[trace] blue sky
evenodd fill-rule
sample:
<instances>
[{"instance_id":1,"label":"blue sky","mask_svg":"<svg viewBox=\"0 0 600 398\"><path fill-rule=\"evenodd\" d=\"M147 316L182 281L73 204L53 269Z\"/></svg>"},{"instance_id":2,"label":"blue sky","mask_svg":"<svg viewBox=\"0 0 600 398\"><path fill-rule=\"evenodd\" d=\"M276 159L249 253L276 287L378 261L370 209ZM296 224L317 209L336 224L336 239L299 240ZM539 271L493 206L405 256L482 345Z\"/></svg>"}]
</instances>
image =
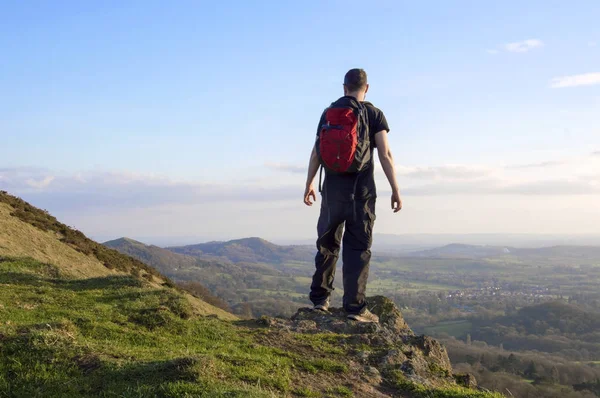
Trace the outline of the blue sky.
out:
<instances>
[{"instance_id":1,"label":"blue sky","mask_svg":"<svg viewBox=\"0 0 600 398\"><path fill-rule=\"evenodd\" d=\"M166 223L170 235L224 238L246 235L298 238L314 235L315 210L301 208L304 168L314 137L315 125L323 108L340 95L342 78L347 69L358 66L367 69L371 86L368 98L385 112L391 127L390 140L408 198L402 217L386 215L379 232L594 232L589 220L600 222L600 156L600 77L600 3L591 0L571 2L379 1L245 2L155 1L95 2L55 1L3 2L0 11L0 130L1 138L0 187L25 197L93 235L164 236ZM539 222L558 202L565 214ZM269 217L284 219L295 229L264 221ZM387 185L379 172L382 197ZM237 220L236 229L226 223L231 218ZM470 211L456 211L467 203Z\"/></svg>"}]
</instances>

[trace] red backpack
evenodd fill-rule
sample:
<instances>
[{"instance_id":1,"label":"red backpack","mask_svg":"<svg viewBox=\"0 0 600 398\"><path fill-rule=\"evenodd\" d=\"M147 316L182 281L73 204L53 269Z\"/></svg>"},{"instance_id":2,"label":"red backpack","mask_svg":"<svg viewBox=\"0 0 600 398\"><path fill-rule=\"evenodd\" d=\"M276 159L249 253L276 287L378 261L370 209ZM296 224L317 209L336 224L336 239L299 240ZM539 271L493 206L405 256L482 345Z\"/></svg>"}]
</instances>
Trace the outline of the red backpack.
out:
<instances>
[{"instance_id":1,"label":"red backpack","mask_svg":"<svg viewBox=\"0 0 600 398\"><path fill-rule=\"evenodd\" d=\"M358 101L353 101L357 106L338 106L334 103L325 110L325 121L320 127L319 133L316 144L316 150L321 164L327 171L340 174L352 174L357 173L365 169L371 161L370 141L367 111L366 107Z\"/></svg>"}]
</instances>

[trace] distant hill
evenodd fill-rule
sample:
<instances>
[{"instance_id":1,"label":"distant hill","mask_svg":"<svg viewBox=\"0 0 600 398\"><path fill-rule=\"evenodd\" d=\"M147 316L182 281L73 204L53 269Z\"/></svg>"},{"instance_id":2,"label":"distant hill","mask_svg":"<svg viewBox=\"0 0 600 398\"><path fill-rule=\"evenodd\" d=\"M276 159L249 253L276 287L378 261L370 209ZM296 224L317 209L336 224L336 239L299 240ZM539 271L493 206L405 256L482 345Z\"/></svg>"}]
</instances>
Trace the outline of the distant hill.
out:
<instances>
[{"instance_id":1,"label":"distant hill","mask_svg":"<svg viewBox=\"0 0 600 398\"><path fill-rule=\"evenodd\" d=\"M524 248L497 246L488 246L457 244L451 244L442 247L402 254L403 257L455 258L498 258L502 257L509 258L518 258L533 265L543 264L546 265L600 265L600 246L558 246L535 248Z\"/></svg>"},{"instance_id":2,"label":"distant hill","mask_svg":"<svg viewBox=\"0 0 600 398\"><path fill-rule=\"evenodd\" d=\"M442 247L408 253L407 256L424 257L462 257L466 258L481 257L486 257L497 256L510 253L512 249L501 247L458 244L450 244Z\"/></svg>"},{"instance_id":3,"label":"distant hill","mask_svg":"<svg viewBox=\"0 0 600 398\"><path fill-rule=\"evenodd\" d=\"M285 272L268 263L258 262L233 262L227 257L204 252L192 249L186 252L194 255L182 254L152 245L148 245L129 238L122 238L104 243L104 244L150 265L180 284L201 293L200 297L212 304L219 304L211 296L216 296L238 314L248 316L268 314L272 315L291 314L304 302L293 302L297 296L285 296L277 291L284 288L292 292L298 291L299 296L305 297L308 283L298 283L293 274L294 270L290 269ZM263 240L253 247L260 253ZM209 244L218 248L219 244ZM246 260L254 257L246 256Z\"/></svg>"},{"instance_id":4,"label":"distant hill","mask_svg":"<svg viewBox=\"0 0 600 398\"><path fill-rule=\"evenodd\" d=\"M537 248L523 248L513 249L514 253L521 256L538 257L549 258L556 257L572 259L600 259L600 246L585 246L563 245L556 246Z\"/></svg>"},{"instance_id":5,"label":"distant hill","mask_svg":"<svg viewBox=\"0 0 600 398\"><path fill-rule=\"evenodd\" d=\"M104 241L103 245L117 250L122 253L129 255L143 262L168 275L173 273L180 268L193 267L198 265L198 260L193 257L180 254L152 245L148 245L129 238L122 238L105 242Z\"/></svg>"},{"instance_id":6,"label":"distant hill","mask_svg":"<svg viewBox=\"0 0 600 398\"><path fill-rule=\"evenodd\" d=\"M205 256L212 256L224 258L236 263L242 262L253 263L260 263L281 264L287 261L310 261L314 258L315 250L309 246L279 246L260 238L253 237L222 242L213 242L177 247L170 247L167 249L177 253L198 257Z\"/></svg>"},{"instance_id":7,"label":"distant hill","mask_svg":"<svg viewBox=\"0 0 600 398\"><path fill-rule=\"evenodd\" d=\"M378 249L401 252L414 251L439 247L452 243L458 243L481 246L512 247L533 248L559 246L600 246L600 234L570 235L536 234L500 234L486 233L464 234L402 234L398 235L390 234L382 234L376 233L374 237L374 248Z\"/></svg>"},{"instance_id":8,"label":"distant hill","mask_svg":"<svg viewBox=\"0 0 600 398\"><path fill-rule=\"evenodd\" d=\"M256 272L267 275L277 275L282 274L277 270L264 264L239 262L235 263L225 256L216 256L210 253L205 253L198 250L187 250L186 252L191 254L184 254L171 250L152 245L147 245L141 242L128 238L122 238L102 243L106 246L117 250L122 253L129 255L157 269L161 272L170 277L181 280L187 280L194 279L187 276L191 271L204 270L210 275L214 276L215 272L220 273L226 273L230 275L235 275L239 273Z\"/></svg>"}]
</instances>

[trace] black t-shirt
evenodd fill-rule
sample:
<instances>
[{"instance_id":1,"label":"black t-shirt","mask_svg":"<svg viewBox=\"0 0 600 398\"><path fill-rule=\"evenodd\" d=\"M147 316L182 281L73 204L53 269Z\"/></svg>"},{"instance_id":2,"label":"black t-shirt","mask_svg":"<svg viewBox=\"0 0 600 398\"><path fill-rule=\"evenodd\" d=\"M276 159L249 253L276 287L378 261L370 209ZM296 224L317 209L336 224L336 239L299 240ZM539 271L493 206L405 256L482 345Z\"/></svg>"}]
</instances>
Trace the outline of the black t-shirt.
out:
<instances>
[{"instance_id":1,"label":"black t-shirt","mask_svg":"<svg viewBox=\"0 0 600 398\"><path fill-rule=\"evenodd\" d=\"M323 184L323 190L329 201L343 201L352 200L353 193L355 193L357 199L364 199L372 197L376 197L376 189L374 175L374 165L373 160L375 146L376 148L375 134L381 131L389 132L389 127L385 116L381 110L377 108L369 102L363 101L362 104L366 106L368 118L371 149L371 158L370 167L362 171L358 175L352 174L337 174L325 172L325 180ZM350 106L356 99L350 96L344 96L333 103L337 106ZM325 117L326 111L324 111L320 119L317 131L317 136L319 135L321 125L325 123ZM355 183L356 181L356 192L354 192Z\"/></svg>"}]
</instances>

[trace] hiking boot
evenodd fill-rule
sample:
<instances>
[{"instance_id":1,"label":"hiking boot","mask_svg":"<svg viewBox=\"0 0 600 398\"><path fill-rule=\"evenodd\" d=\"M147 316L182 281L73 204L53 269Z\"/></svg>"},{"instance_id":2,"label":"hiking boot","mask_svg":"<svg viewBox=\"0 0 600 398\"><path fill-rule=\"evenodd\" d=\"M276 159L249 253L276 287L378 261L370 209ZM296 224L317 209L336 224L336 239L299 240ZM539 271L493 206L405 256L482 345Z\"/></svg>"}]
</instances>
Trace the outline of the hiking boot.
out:
<instances>
[{"instance_id":1,"label":"hiking boot","mask_svg":"<svg viewBox=\"0 0 600 398\"><path fill-rule=\"evenodd\" d=\"M313 309L313 311L317 311L328 312L329 310L329 306L330 304L329 299L328 299L323 302L314 306Z\"/></svg>"},{"instance_id":2,"label":"hiking boot","mask_svg":"<svg viewBox=\"0 0 600 398\"><path fill-rule=\"evenodd\" d=\"M348 313L347 318L358 322L369 323L379 323L379 317L371 312L367 309L365 309L362 313L358 314L349 314Z\"/></svg>"}]
</instances>

